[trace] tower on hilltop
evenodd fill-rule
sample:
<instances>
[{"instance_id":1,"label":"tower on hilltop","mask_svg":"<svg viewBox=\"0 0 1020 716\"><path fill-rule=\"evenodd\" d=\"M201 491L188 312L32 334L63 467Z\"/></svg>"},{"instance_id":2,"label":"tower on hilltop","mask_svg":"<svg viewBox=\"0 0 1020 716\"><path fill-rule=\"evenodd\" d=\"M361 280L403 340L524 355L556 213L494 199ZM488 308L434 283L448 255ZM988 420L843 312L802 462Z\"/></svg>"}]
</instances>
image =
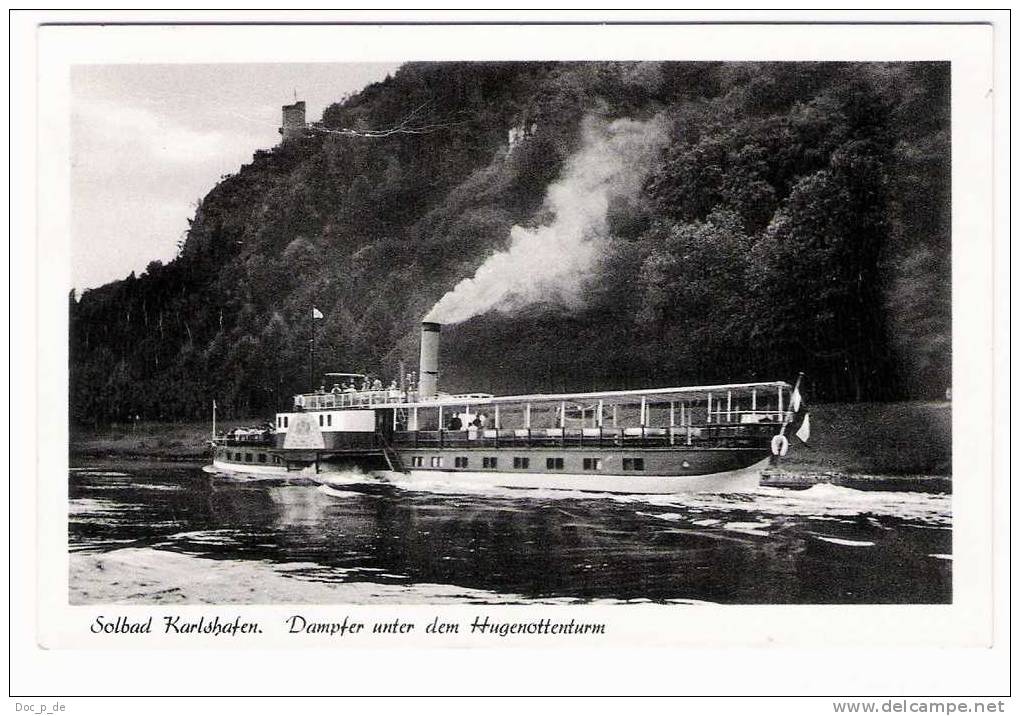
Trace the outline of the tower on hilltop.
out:
<instances>
[{"instance_id":1,"label":"tower on hilltop","mask_svg":"<svg viewBox=\"0 0 1020 716\"><path fill-rule=\"evenodd\" d=\"M282 125L278 130L282 137L283 141L301 136L307 131L306 116L306 106L304 101L296 101L294 104L282 106Z\"/></svg>"}]
</instances>

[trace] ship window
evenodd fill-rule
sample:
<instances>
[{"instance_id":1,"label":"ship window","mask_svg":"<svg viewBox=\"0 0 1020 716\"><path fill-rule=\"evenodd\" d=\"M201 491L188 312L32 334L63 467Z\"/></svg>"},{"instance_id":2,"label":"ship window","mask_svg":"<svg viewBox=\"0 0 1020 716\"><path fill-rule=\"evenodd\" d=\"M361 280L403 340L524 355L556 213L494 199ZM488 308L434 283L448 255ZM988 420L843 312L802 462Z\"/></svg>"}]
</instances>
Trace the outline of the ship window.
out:
<instances>
[{"instance_id":1,"label":"ship window","mask_svg":"<svg viewBox=\"0 0 1020 716\"><path fill-rule=\"evenodd\" d=\"M267 461L267 455L263 453L259 453L261 454L258 454L258 462L262 463L266 463Z\"/></svg>"},{"instance_id":2,"label":"ship window","mask_svg":"<svg viewBox=\"0 0 1020 716\"><path fill-rule=\"evenodd\" d=\"M455 457L455 467L460 468L468 468L468 457L464 456Z\"/></svg>"},{"instance_id":3,"label":"ship window","mask_svg":"<svg viewBox=\"0 0 1020 716\"><path fill-rule=\"evenodd\" d=\"M550 469L561 470L564 468L564 459L561 457L554 458L546 458L546 469Z\"/></svg>"},{"instance_id":4,"label":"ship window","mask_svg":"<svg viewBox=\"0 0 1020 716\"><path fill-rule=\"evenodd\" d=\"M276 464L280 464L281 462L281 458L278 456L273 455L273 463Z\"/></svg>"},{"instance_id":5,"label":"ship window","mask_svg":"<svg viewBox=\"0 0 1020 716\"><path fill-rule=\"evenodd\" d=\"M242 459L242 455L240 452L236 453L235 452L234 460L240 462Z\"/></svg>"},{"instance_id":6,"label":"ship window","mask_svg":"<svg viewBox=\"0 0 1020 716\"><path fill-rule=\"evenodd\" d=\"M283 425L286 429L288 427L289 419L289 417L288 416L284 416L283 421Z\"/></svg>"},{"instance_id":7,"label":"ship window","mask_svg":"<svg viewBox=\"0 0 1020 716\"><path fill-rule=\"evenodd\" d=\"M497 457L483 457L483 468L491 469L495 469L497 466Z\"/></svg>"},{"instance_id":8,"label":"ship window","mask_svg":"<svg viewBox=\"0 0 1020 716\"><path fill-rule=\"evenodd\" d=\"M424 464L424 460L423 456L412 456L412 467L422 467Z\"/></svg>"},{"instance_id":9,"label":"ship window","mask_svg":"<svg viewBox=\"0 0 1020 716\"><path fill-rule=\"evenodd\" d=\"M433 456L430 461L431 467L442 467L442 456Z\"/></svg>"},{"instance_id":10,"label":"ship window","mask_svg":"<svg viewBox=\"0 0 1020 716\"><path fill-rule=\"evenodd\" d=\"M331 426L332 424L332 414L327 414L327 426Z\"/></svg>"},{"instance_id":11,"label":"ship window","mask_svg":"<svg viewBox=\"0 0 1020 716\"><path fill-rule=\"evenodd\" d=\"M602 469L602 458L583 458L583 469L587 471L597 471Z\"/></svg>"},{"instance_id":12,"label":"ship window","mask_svg":"<svg viewBox=\"0 0 1020 716\"><path fill-rule=\"evenodd\" d=\"M623 469L630 471L644 471L644 458L623 458Z\"/></svg>"},{"instance_id":13,"label":"ship window","mask_svg":"<svg viewBox=\"0 0 1020 716\"><path fill-rule=\"evenodd\" d=\"M252 454L250 453L245 453L245 462L252 462Z\"/></svg>"},{"instance_id":14,"label":"ship window","mask_svg":"<svg viewBox=\"0 0 1020 716\"><path fill-rule=\"evenodd\" d=\"M319 425L321 428L324 424L324 416L320 413L318 417L319 421Z\"/></svg>"},{"instance_id":15,"label":"ship window","mask_svg":"<svg viewBox=\"0 0 1020 716\"><path fill-rule=\"evenodd\" d=\"M514 457L514 469L529 469L529 458L525 457Z\"/></svg>"}]
</instances>

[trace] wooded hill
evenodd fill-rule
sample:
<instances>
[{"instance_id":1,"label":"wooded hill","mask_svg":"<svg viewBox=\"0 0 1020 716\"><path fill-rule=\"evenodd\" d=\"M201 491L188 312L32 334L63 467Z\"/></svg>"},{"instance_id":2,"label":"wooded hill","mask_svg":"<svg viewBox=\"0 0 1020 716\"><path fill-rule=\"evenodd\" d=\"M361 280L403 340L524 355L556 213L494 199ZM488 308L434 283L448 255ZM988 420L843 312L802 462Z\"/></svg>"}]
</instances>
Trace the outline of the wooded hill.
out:
<instances>
[{"instance_id":1,"label":"wooded hill","mask_svg":"<svg viewBox=\"0 0 1020 716\"><path fill-rule=\"evenodd\" d=\"M70 299L71 417L77 423L103 423L136 414L149 419L202 418L215 397L224 416L261 416L288 405L290 394L311 388L308 346L312 305L325 315L316 325L317 370L365 371L390 381L401 360L416 369L418 323L438 299L509 242L511 227L543 224L545 193L579 145L585 118L666 118L668 140L636 199L609 205L607 236L577 304L538 303L511 314L492 312L444 329L441 389L495 392L604 389L792 378L805 371L809 398L831 400L941 397L950 381L950 160L948 63L507 63L414 63L325 111L320 128L263 153L222 181L201 201L176 259ZM430 131L365 137L366 131L397 127L410 116ZM520 125L527 136L508 151L508 130Z\"/></svg>"}]
</instances>

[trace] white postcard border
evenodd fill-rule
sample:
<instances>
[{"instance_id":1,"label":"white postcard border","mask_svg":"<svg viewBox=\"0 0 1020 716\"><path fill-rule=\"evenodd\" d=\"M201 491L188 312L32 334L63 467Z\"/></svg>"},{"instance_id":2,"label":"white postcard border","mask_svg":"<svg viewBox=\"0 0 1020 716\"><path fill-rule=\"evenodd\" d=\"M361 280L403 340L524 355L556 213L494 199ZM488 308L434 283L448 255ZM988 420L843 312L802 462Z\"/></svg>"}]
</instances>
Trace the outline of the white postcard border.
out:
<instances>
[{"instance_id":1,"label":"white postcard border","mask_svg":"<svg viewBox=\"0 0 1020 716\"><path fill-rule=\"evenodd\" d=\"M992 28L987 25L899 26L695 26L637 27L394 26L390 27L200 27L42 28L39 32L39 189L36 320L23 328L39 330L36 362L19 376L37 386L38 400L21 414L27 419L38 409L37 462L35 483L12 479L12 507L24 506L32 487L37 487L37 519L12 509L12 535L38 536L37 643L48 649L196 649L189 662L212 664L224 656L205 647L264 649L321 646L341 649L304 665L314 675L324 675L342 663L432 660L411 647L456 646L578 647L560 640L464 638L437 641L417 638L382 640L297 639L276 631L251 638L171 640L158 636L98 638L87 630L99 613L242 617L275 624L296 612L333 621L346 615L366 621L399 618L425 623L435 615L463 622L482 614L503 621L553 616L606 623L609 636L582 648L672 646L742 649L749 646L836 647L991 645L992 635L992 315ZM309 62L537 58L556 59L750 59L947 60L953 62L953 130L954 457L967 456L966 471L954 470L954 603L940 606L624 606L246 607L74 607L67 605L67 449L67 404L67 292L69 285L69 104L68 67L80 62ZM98 667L108 659L80 658L65 682L76 692L110 690ZM782 672L769 656L783 650L747 652L759 669L740 687L770 691L769 676ZM310 682L250 680L238 686L245 692L304 692ZM711 652L684 658L686 668L728 665L733 652ZM628 683L652 685L647 677L660 674L671 684L652 651L639 657L648 672ZM220 688L210 674L196 670L188 687L197 693ZM459 656L453 660L480 684L497 683L474 663ZM24 567L34 539L14 541L14 566ZM250 653L230 655L259 674L267 670ZM411 677L397 687L429 691L434 683ZM798 668L828 684L818 664L801 662ZM49 663L64 662L72 652L46 651ZM546 652L532 658L533 665L563 660ZM335 684L311 680L314 690L332 694ZM363 650L343 651L343 647L386 647L386 656ZM553 685L540 676L533 683L538 691ZM379 689L381 681L370 678L359 683ZM595 649L585 663L606 659ZM145 660L169 663L153 651ZM138 687L150 682L141 673Z\"/></svg>"}]
</instances>

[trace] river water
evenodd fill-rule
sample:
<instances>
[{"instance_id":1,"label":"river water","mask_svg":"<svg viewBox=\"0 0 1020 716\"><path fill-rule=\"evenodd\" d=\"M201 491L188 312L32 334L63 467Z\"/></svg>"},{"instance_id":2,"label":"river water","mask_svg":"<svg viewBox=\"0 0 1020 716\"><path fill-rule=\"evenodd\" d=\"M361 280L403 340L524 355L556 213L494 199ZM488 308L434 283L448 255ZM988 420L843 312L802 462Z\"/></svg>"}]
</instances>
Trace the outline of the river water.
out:
<instances>
[{"instance_id":1,"label":"river water","mask_svg":"<svg viewBox=\"0 0 1020 716\"><path fill-rule=\"evenodd\" d=\"M491 489L465 493L434 485L426 489L390 485L353 475L334 486L319 486L300 479L248 481L204 473L200 466L103 463L72 467L69 478L70 599L72 603L353 604L704 602L734 604L885 603L946 603L951 601L951 498L947 495L861 491L821 484L799 492L764 487L746 494L701 494L650 497Z\"/></svg>"}]
</instances>

